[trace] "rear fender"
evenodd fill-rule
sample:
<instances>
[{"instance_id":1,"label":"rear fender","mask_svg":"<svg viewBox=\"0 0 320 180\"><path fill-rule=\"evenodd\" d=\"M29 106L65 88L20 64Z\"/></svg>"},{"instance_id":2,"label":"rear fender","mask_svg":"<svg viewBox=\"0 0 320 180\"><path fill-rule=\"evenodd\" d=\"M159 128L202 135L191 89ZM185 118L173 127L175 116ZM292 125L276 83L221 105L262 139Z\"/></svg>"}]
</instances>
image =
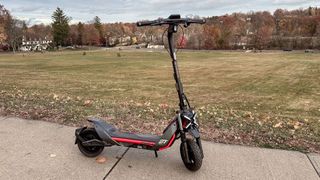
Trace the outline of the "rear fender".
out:
<instances>
[{"instance_id":1,"label":"rear fender","mask_svg":"<svg viewBox=\"0 0 320 180\"><path fill-rule=\"evenodd\" d=\"M81 138L80 133L88 127L82 127L77 129L76 129L75 133L76 139L75 140L75 144L77 144L80 140L81 142L85 141Z\"/></svg>"},{"instance_id":2,"label":"rear fender","mask_svg":"<svg viewBox=\"0 0 320 180\"><path fill-rule=\"evenodd\" d=\"M103 126L103 122L98 120L87 120L93 124L96 131L100 138L106 143L112 145L116 145L120 146L120 144L112 139L110 135L104 130Z\"/></svg>"}]
</instances>

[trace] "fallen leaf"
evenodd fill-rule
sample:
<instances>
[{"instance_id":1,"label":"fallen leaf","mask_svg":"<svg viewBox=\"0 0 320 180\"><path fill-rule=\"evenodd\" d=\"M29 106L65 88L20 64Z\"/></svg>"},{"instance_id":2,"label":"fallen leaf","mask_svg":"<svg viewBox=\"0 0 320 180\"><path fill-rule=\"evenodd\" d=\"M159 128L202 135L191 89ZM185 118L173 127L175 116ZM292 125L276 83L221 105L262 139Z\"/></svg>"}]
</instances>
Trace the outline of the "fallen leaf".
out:
<instances>
[{"instance_id":1,"label":"fallen leaf","mask_svg":"<svg viewBox=\"0 0 320 180\"><path fill-rule=\"evenodd\" d=\"M83 102L85 103L82 105L87 106L91 106L92 105L92 101L91 100L87 100Z\"/></svg>"},{"instance_id":2,"label":"fallen leaf","mask_svg":"<svg viewBox=\"0 0 320 180\"><path fill-rule=\"evenodd\" d=\"M294 125L294 129L296 129L296 130L300 128L303 124L304 123L296 122Z\"/></svg>"},{"instance_id":3,"label":"fallen leaf","mask_svg":"<svg viewBox=\"0 0 320 180\"><path fill-rule=\"evenodd\" d=\"M100 156L96 158L96 162L100 164L106 163L107 159L106 157Z\"/></svg>"},{"instance_id":4,"label":"fallen leaf","mask_svg":"<svg viewBox=\"0 0 320 180\"><path fill-rule=\"evenodd\" d=\"M59 96L57 94L53 94L53 99L58 100Z\"/></svg>"},{"instance_id":5,"label":"fallen leaf","mask_svg":"<svg viewBox=\"0 0 320 180\"><path fill-rule=\"evenodd\" d=\"M51 159L52 158L56 157L56 154L50 154Z\"/></svg>"},{"instance_id":6,"label":"fallen leaf","mask_svg":"<svg viewBox=\"0 0 320 180\"><path fill-rule=\"evenodd\" d=\"M243 116L245 118L253 118L252 113L253 112L245 112Z\"/></svg>"},{"instance_id":7,"label":"fallen leaf","mask_svg":"<svg viewBox=\"0 0 320 180\"><path fill-rule=\"evenodd\" d=\"M136 106L141 107L143 105L140 103L136 103Z\"/></svg>"},{"instance_id":8,"label":"fallen leaf","mask_svg":"<svg viewBox=\"0 0 320 180\"><path fill-rule=\"evenodd\" d=\"M159 104L159 107L163 109L164 109L168 108L168 104Z\"/></svg>"},{"instance_id":9,"label":"fallen leaf","mask_svg":"<svg viewBox=\"0 0 320 180\"><path fill-rule=\"evenodd\" d=\"M280 122L276 124L272 127L277 128L281 127L279 128L281 128L282 126L282 122Z\"/></svg>"}]
</instances>

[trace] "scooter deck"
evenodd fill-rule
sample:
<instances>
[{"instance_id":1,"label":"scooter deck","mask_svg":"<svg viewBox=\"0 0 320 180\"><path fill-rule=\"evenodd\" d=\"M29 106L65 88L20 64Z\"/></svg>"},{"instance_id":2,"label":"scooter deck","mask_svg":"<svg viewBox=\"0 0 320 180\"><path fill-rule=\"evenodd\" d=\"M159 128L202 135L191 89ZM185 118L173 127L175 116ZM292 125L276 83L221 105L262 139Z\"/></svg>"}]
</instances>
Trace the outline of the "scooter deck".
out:
<instances>
[{"instance_id":1,"label":"scooter deck","mask_svg":"<svg viewBox=\"0 0 320 180\"><path fill-rule=\"evenodd\" d=\"M94 121L99 124L99 126L103 128L111 137L113 140L118 141L126 142L126 140L130 140L143 141L151 142L155 144L155 143L159 142L159 141L161 137L159 136L148 134L138 134L126 132L122 132L117 129L116 127L111 124L105 122L104 120L96 118L90 118L89 121Z\"/></svg>"}]
</instances>

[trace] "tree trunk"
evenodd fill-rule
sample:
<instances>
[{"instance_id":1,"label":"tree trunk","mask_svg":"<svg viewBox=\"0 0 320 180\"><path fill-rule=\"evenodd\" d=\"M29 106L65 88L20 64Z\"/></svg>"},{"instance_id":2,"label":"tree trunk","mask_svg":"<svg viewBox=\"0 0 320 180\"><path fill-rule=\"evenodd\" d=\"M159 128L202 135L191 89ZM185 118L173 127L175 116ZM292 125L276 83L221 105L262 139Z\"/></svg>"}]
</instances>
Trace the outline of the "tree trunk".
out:
<instances>
[{"instance_id":1,"label":"tree trunk","mask_svg":"<svg viewBox=\"0 0 320 180\"><path fill-rule=\"evenodd\" d=\"M15 44L13 40L11 43L11 45L12 49L14 54L15 54Z\"/></svg>"}]
</instances>

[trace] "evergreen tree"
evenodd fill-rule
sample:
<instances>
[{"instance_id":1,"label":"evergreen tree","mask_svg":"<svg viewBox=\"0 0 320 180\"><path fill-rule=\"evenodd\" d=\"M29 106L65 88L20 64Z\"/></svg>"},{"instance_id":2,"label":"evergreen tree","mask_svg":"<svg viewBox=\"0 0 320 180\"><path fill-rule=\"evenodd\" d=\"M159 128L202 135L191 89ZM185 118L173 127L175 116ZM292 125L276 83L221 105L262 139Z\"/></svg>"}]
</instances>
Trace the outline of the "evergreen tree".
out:
<instances>
[{"instance_id":1,"label":"evergreen tree","mask_svg":"<svg viewBox=\"0 0 320 180\"><path fill-rule=\"evenodd\" d=\"M84 31L84 27L83 23L79 22L77 26L78 36L77 40L77 44L81 46L83 45L83 39Z\"/></svg>"},{"instance_id":2,"label":"evergreen tree","mask_svg":"<svg viewBox=\"0 0 320 180\"><path fill-rule=\"evenodd\" d=\"M98 32L99 34L99 40L101 44L104 44L105 43L105 39L103 33L103 27L101 21L101 20L97 15L94 19L94 26Z\"/></svg>"},{"instance_id":3,"label":"evergreen tree","mask_svg":"<svg viewBox=\"0 0 320 180\"><path fill-rule=\"evenodd\" d=\"M62 10L58 7L52 16L53 24L52 22L53 34L53 39L56 46L62 46L66 44L66 38L68 37L69 31L69 24L70 18L66 16Z\"/></svg>"}]
</instances>

